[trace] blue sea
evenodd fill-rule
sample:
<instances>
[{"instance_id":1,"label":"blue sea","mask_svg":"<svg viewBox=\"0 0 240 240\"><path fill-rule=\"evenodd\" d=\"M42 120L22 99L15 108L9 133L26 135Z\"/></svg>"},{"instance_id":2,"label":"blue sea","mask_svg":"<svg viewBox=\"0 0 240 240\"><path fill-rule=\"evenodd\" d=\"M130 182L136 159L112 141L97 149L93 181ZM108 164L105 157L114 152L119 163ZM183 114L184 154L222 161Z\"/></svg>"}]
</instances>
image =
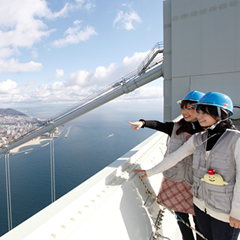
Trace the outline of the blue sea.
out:
<instances>
[{"instance_id":1,"label":"blue sea","mask_svg":"<svg viewBox=\"0 0 240 240\"><path fill-rule=\"evenodd\" d=\"M127 121L136 121L138 118L121 117L123 116L108 119L99 117L89 118L80 118L61 126L62 132L59 138L54 139L56 191L56 200L83 182L127 152L155 132L153 130L144 128L137 131L133 131ZM51 203L50 153L50 145L43 147L38 146L26 146L24 150L32 148L34 149L27 154L23 153L14 155L10 155L11 195L12 199L12 218L14 227L30 217ZM0 236L8 231L7 221L7 211L6 188L5 172L4 157L1 157L0 162L0 223ZM64 137L68 130L69 126L72 126L69 134L67 138Z\"/></svg>"}]
</instances>

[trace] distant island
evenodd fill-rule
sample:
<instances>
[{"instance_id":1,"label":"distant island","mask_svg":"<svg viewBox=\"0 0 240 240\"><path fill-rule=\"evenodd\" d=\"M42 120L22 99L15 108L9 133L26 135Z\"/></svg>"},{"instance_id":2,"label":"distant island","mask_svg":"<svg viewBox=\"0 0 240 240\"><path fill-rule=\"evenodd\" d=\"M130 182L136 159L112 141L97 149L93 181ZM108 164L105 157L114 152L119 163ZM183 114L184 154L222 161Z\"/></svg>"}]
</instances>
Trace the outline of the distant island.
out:
<instances>
[{"instance_id":1,"label":"distant island","mask_svg":"<svg viewBox=\"0 0 240 240\"><path fill-rule=\"evenodd\" d=\"M47 119L41 118L34 118L22 112L9 108L6 109L0 108L0 148L7 144L13 140L16 140L27 133L36 128L44 123ZM49 133L47 133L43 135L44 139L48 138L49 140ZM57 130L55 133L56 137L60 135L61 131ZM37 141L39 142L40 137Z\"/></svg>"}]
</instances>

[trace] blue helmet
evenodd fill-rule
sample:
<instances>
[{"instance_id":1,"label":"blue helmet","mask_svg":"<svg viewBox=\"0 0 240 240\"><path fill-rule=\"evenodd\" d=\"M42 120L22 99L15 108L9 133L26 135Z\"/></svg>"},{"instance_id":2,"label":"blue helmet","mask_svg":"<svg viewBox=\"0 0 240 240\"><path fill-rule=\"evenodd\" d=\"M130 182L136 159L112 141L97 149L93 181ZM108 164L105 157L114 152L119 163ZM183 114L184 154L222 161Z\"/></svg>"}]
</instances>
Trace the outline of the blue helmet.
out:
<instances>
[{"instance_id":1,"label":"blue helmet","mask_svg":"<svg viewBox=\"0 0 240 240\"><path fill-rule=\"evenodd\" d=\"M181 104L181 102L186 100L189 101L198 102L205 94L205 93L197 91L192 91L190 92L181 100L177 102Z\"/></svg>"},{"instance_id":2,"label":"blue helmet","mask_svg":"<svg viewBox=\"0 0 240 240\"><path fill-rule=\"evenodd\" d=\"M215 106L220 108L223 110L227 111L228 115L229 116L233 115L233 104L231 98L226 95L222 93L216 92L208 92L202 97L196 105L204 105Z\"/></svg>"}]
</instances>

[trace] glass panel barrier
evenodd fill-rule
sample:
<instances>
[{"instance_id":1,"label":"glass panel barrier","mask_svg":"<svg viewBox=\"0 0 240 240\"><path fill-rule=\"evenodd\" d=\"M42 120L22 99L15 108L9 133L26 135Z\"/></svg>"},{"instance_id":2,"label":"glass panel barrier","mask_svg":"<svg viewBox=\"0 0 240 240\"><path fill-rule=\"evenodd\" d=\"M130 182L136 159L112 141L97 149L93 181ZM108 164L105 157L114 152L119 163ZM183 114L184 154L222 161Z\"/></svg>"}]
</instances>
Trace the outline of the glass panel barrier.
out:
<instances>
[{"instance_id":1,"label":"glass panel barrier","mask_svg":"<svg viewBox=\"0 0 240 240\"><path fill-rule=\"evenodd\" d=\"M2 202L2 206L5 202L6 207L2 214L0 214L1 225L0 230L1 235L15 227L48 205L55 200L55 183L54 144L54 135L53 134L45 134L34 139L16 148L12 149L9 153L5 154L5 174L3 170L2 173L5 177L6 181L5 198ZM4 185L0 185L0 192L3 192Z\"/></svg>"},{"instance_id":2,"label":"glass panel barrier","mask_svg":"<svg viewBox=\"0 0 240 240\"><path fill-rule=\"evenodd\" d=\"M8 230L9 232L12 228L12 215L11 198L11 190L10 173L9 157L9 153L8 153L6 154L5 155L5 168L6 184L6 191L7 207L7 212L8 226Z\"/></svg>"},{"instance_id":3,"label":"glass panel barrier","mask_svg":"<svg viewBox=\"0 0 240 240\"><path fill-rule=\"evenodd\" d=\"M11 150L9 154L0 156L0 182L0 201L1 205L0 210L0 236L4 234L10 229L15 227L76 187L124 154L152 134L151 129L146 129L133 134L126 123L128 119L120 119L119 115L117 120L110 119L103 121L99 125L99 118L89 117L84 120L78 119L59 127L54 133L42 135L18 147ZM8 190L11 195L11 208L7 208L7 202L6 179L8 179L10 184ZM6 163L8 175L5 175L5 156L6 158ZM11 217L8 222L8 212Z\"/></svg>"},{"instance_id":4,"label":"glass panel barrier","mask_svg":"<svg viewBox=\"0 0 240 240\"><path fill-rule=\"evenodd\" d=\"M54 132L56 131L53 131L50 135L50 162L51 178L51 202L54 202L56 200L55 183L55 164L54 147Z\"/></svg>"}]
</instances>

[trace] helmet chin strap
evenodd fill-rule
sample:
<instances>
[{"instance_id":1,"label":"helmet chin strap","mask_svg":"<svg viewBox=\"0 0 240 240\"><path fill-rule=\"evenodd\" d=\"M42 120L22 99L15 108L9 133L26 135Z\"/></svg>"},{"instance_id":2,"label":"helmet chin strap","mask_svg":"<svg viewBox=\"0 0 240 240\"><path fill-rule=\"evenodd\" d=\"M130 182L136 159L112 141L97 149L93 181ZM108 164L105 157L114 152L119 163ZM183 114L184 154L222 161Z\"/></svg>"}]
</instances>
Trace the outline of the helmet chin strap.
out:
<instances>
[{"instance_id":1,"label":"helmet chin strap","mask_svg":"<svg viewBox=\"0 0 240 240\"><path fill-rule=\"evenodd\" d=\"M216 122L216 123L211 126L206 128L207 129L213 130L219 123L223 121L223 120L220 119L220 120Z\"/></svg>"},{"instance_id":2,"label":"helmet chin strap","mask_svg":"<svg viewBox=\"0 0 240 240\"><path fill-rule=\"evenodd\" d=\"M221 111L220 107L217 107L217 110L219 118L221 119Z\"/></svg>"},{"instance_id":3,"label":"helmet chin strap","mask_svg":"<svg viewBox=\"0 0 240 240\"><path fill-rule=\"evenodd\" d=\"M196 119L190 122L194 131L196 128L194 124L194 122L197 122L198 121L197 118Z\"/></svg>"}]
</instances>

